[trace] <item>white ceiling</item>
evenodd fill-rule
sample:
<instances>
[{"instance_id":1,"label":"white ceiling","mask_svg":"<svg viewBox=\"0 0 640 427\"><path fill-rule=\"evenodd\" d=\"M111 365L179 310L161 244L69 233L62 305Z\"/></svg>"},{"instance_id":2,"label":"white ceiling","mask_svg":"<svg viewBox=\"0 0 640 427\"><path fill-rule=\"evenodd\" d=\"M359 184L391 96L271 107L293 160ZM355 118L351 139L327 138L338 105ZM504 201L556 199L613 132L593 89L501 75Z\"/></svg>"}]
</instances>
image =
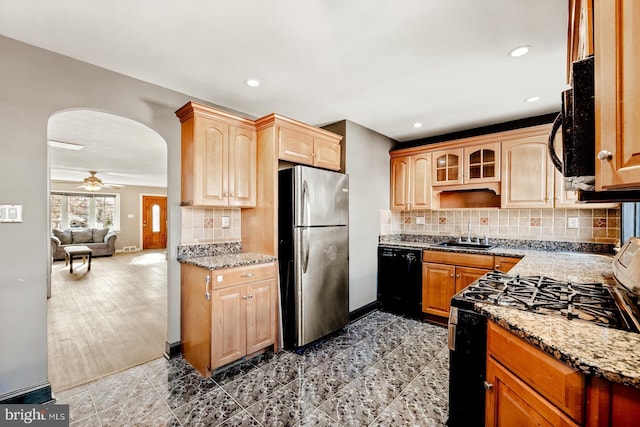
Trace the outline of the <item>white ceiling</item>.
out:
<instances>
[{"instance_id":1,"label":"white ceiling","mask_svg":"<svg viewBox=\"0 0 640 427\"><path fill-rule=\"evenodd\" d=\"M0 0L0 34L196 97L258 118L273 111L317 126L348 119L397 140L404 141L559 111L561 91L565 89L567 0L303 0L187 0L182 2L163 0L109 1L87 0ZM510 58L507 51L521 45L533 46L527 56ZM261 80L259 88L250 88L243 83L248 77ZM540 96L538 103L523 102L530 96ZM423 128L413 129L413 122L423 122Z\"/></svg>"}]
</instances>

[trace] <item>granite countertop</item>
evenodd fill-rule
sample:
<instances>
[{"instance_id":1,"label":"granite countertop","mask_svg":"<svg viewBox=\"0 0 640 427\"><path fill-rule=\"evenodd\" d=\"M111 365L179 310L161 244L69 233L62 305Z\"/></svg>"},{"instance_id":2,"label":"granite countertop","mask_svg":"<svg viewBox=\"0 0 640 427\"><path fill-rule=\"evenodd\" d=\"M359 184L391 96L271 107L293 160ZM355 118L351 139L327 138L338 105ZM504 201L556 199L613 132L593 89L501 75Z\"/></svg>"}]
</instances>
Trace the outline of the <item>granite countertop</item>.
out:
<instances>
[{"instance_id":1,"label":"granite countertop","mask_svg":"<svg viewBox=\"0 0 640 427\"><path fill-rule=\"evenodd\" d=\"M178 260L179 262L193 265L206 269L213 270L236 267L255 264L266 263L277 260L274 256L255 253L233 253L229 254L222 254L210 256L202 256L186 257Z\"/></svg>"},{"instance_id":2,"label":"granite countertop","mask_svg":"<svg viewBox=\"0 0 640 427\"><path fill-rule=\"evenodd\" d=\"M640 388L640 334L601 326L581 320L569 320L564 317L527 312L508 307L479 303L475 303L475 309L484 314L491 320L571 367L587 375L595 375L622 384ZM489 250L477 250L435 246L431 243L419 243L418 242L382 242L382 246L398 246L443 251L486 254L506 256L523 256L522 260L508 273L526 276L544 276L559 280L616 285L612 272L613 255L510 248L498 246Z\"/></svg>"}]
</instances>

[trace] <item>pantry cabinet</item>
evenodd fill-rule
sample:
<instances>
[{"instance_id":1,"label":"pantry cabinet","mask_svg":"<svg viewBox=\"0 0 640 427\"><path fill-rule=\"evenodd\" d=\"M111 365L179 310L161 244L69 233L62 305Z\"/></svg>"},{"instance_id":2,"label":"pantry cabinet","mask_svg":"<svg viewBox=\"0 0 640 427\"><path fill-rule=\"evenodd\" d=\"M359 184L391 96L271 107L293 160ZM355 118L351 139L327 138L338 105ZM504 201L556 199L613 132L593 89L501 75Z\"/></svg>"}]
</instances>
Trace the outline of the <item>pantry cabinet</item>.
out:
<instances>
[{"instance_id":1,"label":"pantry cabinet","mask_svg":"<svg viewBox=\"0 0 640 427\"><path fill-rule=\"evenodd\" d=\"M596 161L596 186L597 190L618 189L640 189L640 121L638 117L638 105L640 105L640 47L640 24L640 2L624 0L594 0L594 49L595 103Z\"/></svg>"},{"instance_id":2,"label":"pantry cabinet","mask_svg":"<svg viewBox=\"0 0 640 427\"><path fill-rule=\"evenodd\" d=\"M182 130L182 154L181 199L183 205L221 207L256 207L256 133L254 121L240 118L220 110L190 102L176 112L181 122Z\"/></svg>"},{"instance_id":3,"label":"pantry cabinet","mask_svg":"<svg viewBox=\"0 0 640 427\"><path fill-rule=\"evenodd\" d=\"M181 330L183 357L204 376L208 376L217 368L276 344L277 308L277 270L275 262L217 270L209 270L188 264L181 264Z\"/></svg>"},{"instance_id":4,"label":"pantry cabinet","mask_svg":"<svg viewBox=\"0 0 640 427\"><path fill-rule=\"evenodd\" d=\"M391 160L391 185L390 189L391 199L390 205L392 210L424 210L431 209L432 196L431 175L431 153L421 153L410 156L393 157Z\"/></svg>"}]
</instances>

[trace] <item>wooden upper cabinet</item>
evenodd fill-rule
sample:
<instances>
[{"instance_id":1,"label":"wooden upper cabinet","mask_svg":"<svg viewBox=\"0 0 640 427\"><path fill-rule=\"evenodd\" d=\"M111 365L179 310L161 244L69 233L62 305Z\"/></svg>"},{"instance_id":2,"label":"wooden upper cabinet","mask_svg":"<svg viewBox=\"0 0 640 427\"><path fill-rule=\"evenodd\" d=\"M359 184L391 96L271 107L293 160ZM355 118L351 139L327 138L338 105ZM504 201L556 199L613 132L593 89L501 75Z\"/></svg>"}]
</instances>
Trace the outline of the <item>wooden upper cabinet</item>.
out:
<instances>
[{"instance_id":1,"label":"wooden upper cabinet","mask_svg":"<svg viewBox=\"0 0 640 427\"><path fill-rule=\"evenodd\" d=\"M567 71L567 83L571 85L571 69L572 62L584 59L593 54L594 50L593 23L593 0L569 0L568 20Z\"/></svg>"},{"instance_id":2,"label":"wooden upper cabinet","mask_svg":"<svg viewBox=\"0 0 640 427\"><path fill-rule=\"evenodd\" d=\"M547 151L547 135L541 135L505 141L502 144L502 170L501 193L501 208L554 208L554 168Z\"/></svg>"},{"instance_id":3,"label":"wooden upper cabinet","mask_svg":"<svg viewBox=\"0 0 640 427\"><path fill-rule=\"evenodd\" d=\"M278 153L279 159L296 163L310 165L332 170L340 170L341 166L341 146L340 144L342 137L321 129L316 128L287 119L287 126L280 126L278 129Z\"/></svg>"},{"instance_id":4,"label":"wooden upper cabinet","mask_svg":"<svg viewBox=\"0 0 640 427\"><path fill-rule=\"evenodd\" d=\"M463 148L456 148L447 150L435 151L432 153L433 163L433 173L432 182L434 186L462 184L463 182Z\"/></svg>"},{"instance_id":5,"label":"wooden upper cabinet","mask_svg":"<svg viewBox=\"0 0 640 427\"><path fill-rule=\"evenodd\" d=\"M391 157L391 184L390 188L391 196L391 200L390 205L392 210L426 210L431 209L432 195L431 188L431 153L421 153L410 156Z\"/></svg>"},{"instance_id":6,"label":"wooden upper cabinet","mask_svg":"<svg viewBox=\"0 0 640 427\"><path fill-rule=\"evenodd\" d=\"M464 183L485 182L500 182L500 161L501 157L500 148L500 142L481 145L468 147L464 147L465 172L463 178Z\"/></svg>"},{"instance_id":7,"label":"wooden upper cabinet","mask_svg":"<svg viewBox=\"0 0 640 427\"><path fill-rule=\"evenodd\" d=\"M640 37L640 2L624 0L596 0L594 4L595 96L596 127L596 151L599 160L596 160L596 186L597 190L608 189L640 189L640 117L638 106L640 106Z\"/></svg>"},{"instance_id":8,"label":"wooden upper cabinet","mask_svg":"<svg viewBox=\"0 0 640 427\"><path fill-rule=\"evenodd\" d=\"M181 175L182 201L184 205L205 206L221 206L254 207L256 203L256 133L253 121L240 118L216 109L190 102L175 112L182 124L182 171Z\"/></svg>"}]
</instances>

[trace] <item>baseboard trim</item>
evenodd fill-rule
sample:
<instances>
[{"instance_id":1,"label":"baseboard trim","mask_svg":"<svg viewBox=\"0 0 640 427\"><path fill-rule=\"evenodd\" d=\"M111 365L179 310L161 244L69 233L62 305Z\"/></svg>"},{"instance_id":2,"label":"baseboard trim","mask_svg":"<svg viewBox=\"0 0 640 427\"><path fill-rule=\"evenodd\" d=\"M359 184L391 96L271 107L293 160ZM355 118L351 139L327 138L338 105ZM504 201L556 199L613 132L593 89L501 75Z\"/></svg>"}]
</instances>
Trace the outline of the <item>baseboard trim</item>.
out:
<instances>
[{"instance_id":1,"label":"baseboard trim","mask_svg":"<svg viewBox=\"0 0 640 427\"><path fill-rule=\"evenodd\" d=\"M371 312L376 310L381 309L381 305L378 301L374 301L349 313L350 322L354 321L363 317Z\"/></svg>"},{"instance_id":2,"label":"baseboard trim","mask_svg":"<svg viewBox=\"0 0 640 427\"><path fill-rule=\"evenodd\" d=\"M51 386L49 382L48 382L43 385L10 393L0 397L0 404L39 404L48 403L54 401Z\"/></svg>"},{"instance_id":3,"label":"baseboard trim","mask_svg":"<svg viewBox=\"0 0 640 427\"><path fill-rule=\"evenodd\" d=\"M180 341L172 343L166 342L165 346L165 350L164 357L167 359L171 359L181 355L181 343Z\"/></svg>"}]
</instances>

